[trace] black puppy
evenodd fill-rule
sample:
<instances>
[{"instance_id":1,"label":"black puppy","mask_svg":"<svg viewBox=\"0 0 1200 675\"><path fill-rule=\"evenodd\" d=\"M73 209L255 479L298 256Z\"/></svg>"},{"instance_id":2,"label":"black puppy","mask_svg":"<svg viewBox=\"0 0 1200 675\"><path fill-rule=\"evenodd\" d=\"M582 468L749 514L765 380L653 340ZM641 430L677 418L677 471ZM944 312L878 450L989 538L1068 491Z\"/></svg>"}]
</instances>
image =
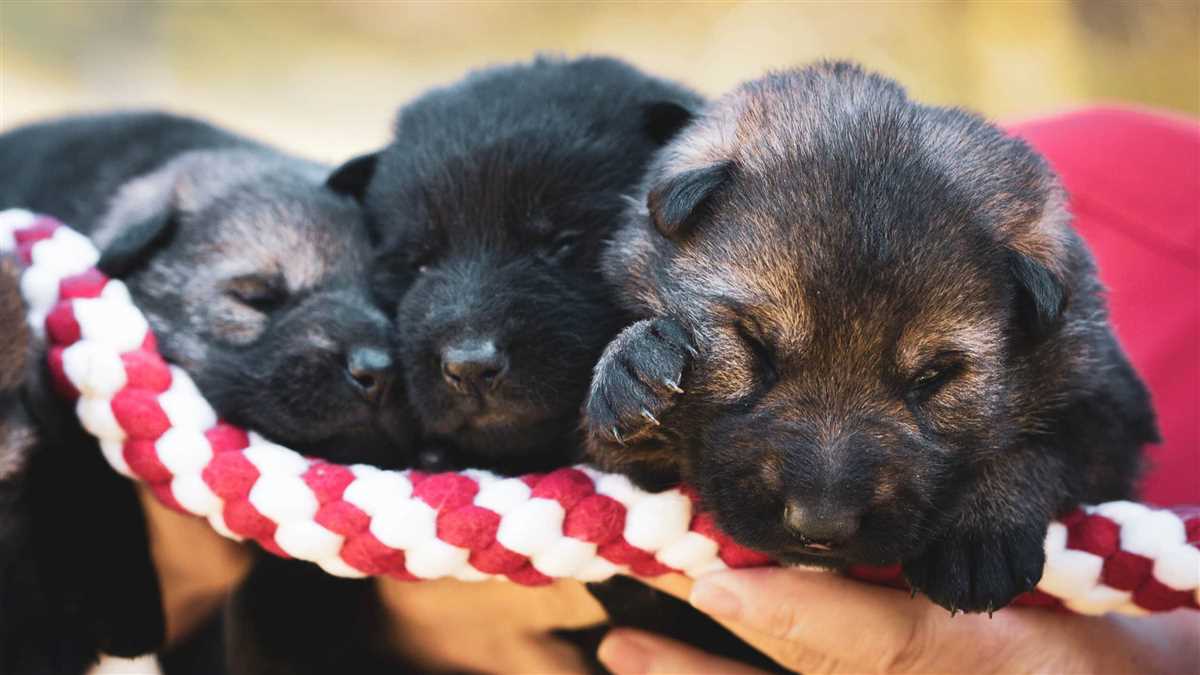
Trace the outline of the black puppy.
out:
<instances>
[{"instance_id":1,"label":"black puppy","mask_svg":"<svg viewBox=\"0 0 1200 675\"><path fill-rule=\"evenodd\" d=\"M419 97L398 112L392 144L382 152L350 161L330 183L360 196L380 244L374 285L386 305L394 308L400 330L400 353L411 399L427 439L423 454L427 468L485 468L508 474L562 467L580 458L579 413L595 363L605 345L630 318L618 308L598 269L599 254L654 153L684 125L702 101L696 94L610 58L539 58L530 63L489 68ZM709 648L752 660L753 652L688 607L626 578L589 586L617 624L636 625L704 643ZM602 629L569 636L589 648Z\"/></svg>"},{"instance_id":2,"label":"black puppy","mask_svg":"<svg viewBox=\"0 0 1200 675\"><path fill-rule=\"evenodd\" d=\"M591 450L603 464L633 472L644 483L684 479L696 486L724 529L743 543L789 561L823 565L903 563L909 583L946 608L980 612L1001 607L1041 579L1045 530L1052 516L1078 502L1129 498L1138 473L1141 446L1157 438L1147 393L1113 338L1091 256L1073 230L1057 178L1033 149L968 112L913 103L896 83L844 63L826 63L752 80L713 104L661 154L605 259L606 273L642 317L611 344L599 365L587 409Z\"/></svg>"},{"instance_id":3,"label":"black puppy","mask_svg":"<svg viewBox=\"0 0 1200 675\"><path fill-rule=\"evenodd\" d=\"M89 234L104 251L100 268L123 279L155 331L164 357L186 368L220 415L315 456L395 466L408 464L412 428L391 357L392 324L372 303L367 288L368 241L357 204L321 185L328 171L195 120L153 112L67 119L19 129L0 137L0 171L13 178L0 187L0 203L52 214ZM4 636L22 672L80 672L97 653L136 654L156 648L162 639L162 619L154 573L147 556L140 511L129 484L104 466L93 443L82 435L68 408L37 389L31 406L46 437L34 453L29 474L33 531L34 582L43 584L45 599L28 607L3 607L6 613L26 614L21 634ZM88 565L75 565L75 547L88 552ZM315 583L340 583L314 569ZM82 500L89 509L72 508Z\"/></svg>"},{"instance_id":4,"label":"black puppy","mask_svg":"<svg viewBox=\"0 0 1200 675\"><path fill-rule=\"evenodd\" d=\"M653 152L683 123L700 98L682 87L645 75L614 59L538 59L530 63L482 70L449 87L433 90L400 109L392 144L383 152L350 162L331 182L363 197L368 220L380 240L374 288L396 313L405 376L426 437L450 448L456 464L518 472L567 464L578 446L578 413L596 357L626 320L607 291L597 265L599 251Z\"/></svg>"}]
</instances>

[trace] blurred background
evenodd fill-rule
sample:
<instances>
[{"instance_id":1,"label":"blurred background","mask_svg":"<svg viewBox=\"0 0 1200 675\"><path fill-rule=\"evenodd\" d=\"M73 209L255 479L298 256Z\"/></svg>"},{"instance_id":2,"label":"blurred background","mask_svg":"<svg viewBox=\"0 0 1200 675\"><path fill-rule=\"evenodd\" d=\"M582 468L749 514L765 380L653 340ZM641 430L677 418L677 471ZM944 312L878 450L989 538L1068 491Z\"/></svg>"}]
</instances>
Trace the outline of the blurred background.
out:
<instances>
[{"instance_id":1,"label":"blurred background","mask_svg":"<svg viewBox=\"0 0 1200 675\"><path fill-rule=\"evenodd\" d=\"M340 0L280 2L191 2L0 0L0 130L48 115L116 107L159 107L201 115L314 158L335 162L384 143L395 107L427 88L456 79L467 70L491 63L524 59L539 51L613 54L714 95L765 70L825 57L854 58L905 83L917 99L966 106L1005 121L1093 102L1121 102L1170 109L1193 117L1200 114L1200 2L1189 0L1002 2L791 3L711 2L693 4L360 2Z\"/></svg>"}]
</instances>

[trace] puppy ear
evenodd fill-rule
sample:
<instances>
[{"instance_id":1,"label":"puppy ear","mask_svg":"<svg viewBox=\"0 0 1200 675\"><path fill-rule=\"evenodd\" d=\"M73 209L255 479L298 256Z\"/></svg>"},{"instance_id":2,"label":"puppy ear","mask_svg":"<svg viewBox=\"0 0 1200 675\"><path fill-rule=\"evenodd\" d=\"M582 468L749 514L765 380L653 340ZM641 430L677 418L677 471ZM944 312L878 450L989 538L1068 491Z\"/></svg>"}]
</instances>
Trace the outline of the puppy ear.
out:
<instances>
[{"instance_id":1,"label":"puppy ear","mask_svg":"<svg viewBox=\"0 0 1200 675\"><path fill-rule=\"evenodd\" d=\"M664 145L683 129L694 117L694 112L681 104L671 101L661 101L648 104L643 108L643 122L645 130L657 144Z\"/></svg>"},{"instance_id":2,"label":"puppy ear","mask_svg":"<svg viewBox=\"0 0 1200 675\"><path fill-rule=\"evenodd\" d=\"M364 199L367 187L374 174L378 158L378 153L371 153L356 157L346 162L336 169L326 180L325 185L334 192L352 197L361 203Z\"/></svg>"},{"instance_id":3,"label":"puppy ear","mask_svg":"<svg viewBox=\"0 0 1200 675\"><path fill-rule=\"evenodd\" d=\"M114 278L126 277L144 263L171 240L177 230L177 221L173 210L164 210L123 228L117 236L103 250L97 266L104 274Z\"/></svg>"},{"instance_id":4,"label":"puppy ear","mask_svg":"<svg viewBox=\"0 0 1200 675\"><path fill-rule=\"evenodd\" d=\"M728 162L719 162L699 168L688 170L663 180L650 191L647 198L647 207L656 228L666 237L673 238L682 235L707 209L717 191L732 177L732 164Z\"/></svg>"},{"instance_id":5,"label":"puppy ear","mask_svg":"<svg viewBox=\"0 0 1200 675\"><path fill-rule=\"evenodd\" d=\"M1037 337L1043 336L1054 329L1058 324L1067 305L1068 293L1067 286L1060 276L1032 258L1014 251L1009 253L1009 267L1016 281L1018 292L1018 317L1030 335Z\"/></svg>"}]
</instances>

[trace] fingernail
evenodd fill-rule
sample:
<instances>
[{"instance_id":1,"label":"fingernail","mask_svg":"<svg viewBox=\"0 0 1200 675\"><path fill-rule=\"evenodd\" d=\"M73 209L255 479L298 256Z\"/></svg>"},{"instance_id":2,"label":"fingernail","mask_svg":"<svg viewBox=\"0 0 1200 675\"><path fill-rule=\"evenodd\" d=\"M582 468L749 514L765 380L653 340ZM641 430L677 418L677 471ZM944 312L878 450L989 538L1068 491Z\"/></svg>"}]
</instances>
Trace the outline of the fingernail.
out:
<instances>
[{"instance_id":1,"label":"fingernail","mask_svg":"<svg viewBox=\"0 0 1200 675\"><path fill-rule=\"evenodd\" d=\"M612 632L603 640L598 649L597 654L598 659L611 671L619 675L644 675L650 671L651 655L648 649L634 638L619 632Z\"/></svg>"},{"instance_id":2,"label":"fingernail","mask_svg":"<svg viewBox=\"0 0 1200 675\"><path fill-rule=\"evenodd\" d=\"M702 578L694 584L690 597L690 602L697 608L715 617L730 620L736 620L741 612L741 603L737 596L727 588L721 585L711 578Z\"/></svg>"}]
</instances>

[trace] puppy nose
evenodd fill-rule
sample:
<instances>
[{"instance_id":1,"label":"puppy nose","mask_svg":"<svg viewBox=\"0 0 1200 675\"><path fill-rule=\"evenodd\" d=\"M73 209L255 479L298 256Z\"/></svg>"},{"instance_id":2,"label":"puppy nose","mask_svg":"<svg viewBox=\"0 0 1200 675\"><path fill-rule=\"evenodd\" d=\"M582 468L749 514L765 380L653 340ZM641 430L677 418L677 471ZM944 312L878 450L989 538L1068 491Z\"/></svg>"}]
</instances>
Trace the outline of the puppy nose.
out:
<instances>
[{"instance_id":1,"label":"puppy nose","mask_svg":"<svg viewBox=\"0 0 1200 675\"><path fill-rule=\"evenodd\" d=\"M359 347L351 350L347 356L346 365L347 374L362 396L372 403L377 403L389 385L393 370L393 361L391 357L386 351L372 347Z\"/></svg>"},{"instance_id":2,"label":"puppy nose","mask_svg":"<svg viewBox=\"0 0 1200 675\"><path fill-rule=\"evenodd\" d=\"M785 506L783 512L783 523L786 528L799 538L805 547L819 551L828 551L850 540L858 530L860 522L860 516L851 510L834 506L823 505L819 507L806 504L796 500L789 500Z\"/></svg>"},{"instance_id":3,"label":"puppy nose","mask_svg":"<svg viewBox=\"0 0 1200 675\"><path fill-rule=\"evenodd\" d=\"M490 340L476 340L453 343L442 350L442 373L445 380L456 392L467 394L488 390L495 387L502 379L508 369L508 357Z\"/></svg>"}]
</instances>

